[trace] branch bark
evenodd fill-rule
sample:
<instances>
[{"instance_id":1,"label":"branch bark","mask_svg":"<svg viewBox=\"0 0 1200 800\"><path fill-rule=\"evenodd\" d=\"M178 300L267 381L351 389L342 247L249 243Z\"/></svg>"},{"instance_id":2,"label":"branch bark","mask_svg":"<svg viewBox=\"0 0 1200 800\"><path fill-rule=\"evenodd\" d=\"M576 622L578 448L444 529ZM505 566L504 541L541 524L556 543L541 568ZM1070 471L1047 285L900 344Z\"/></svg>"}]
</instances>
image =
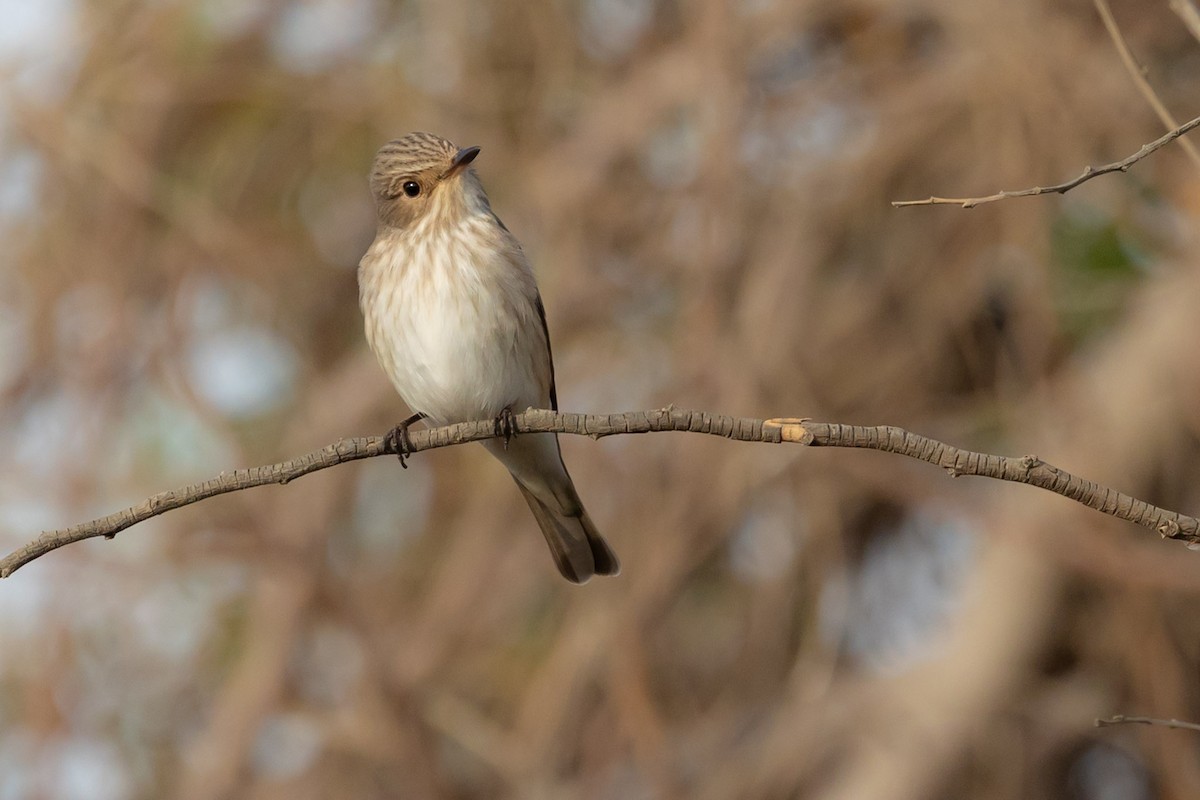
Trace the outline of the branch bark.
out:
<instances>
[{"instance_id":1,"label":"branch bark","mask_svg":"<svg viewBox=\"0 0 1200 800\"><path fill-rule=\"evenodd\" d=\"M1002 191L986 196L966 198L950 198L934 196L920 200L894 201L890 204L894 207L947 204L969 208L1010 198L1033 196L1051 193L1063 194L1085 182L1102 175L1114 172L1125 172L1134 164L1171 142L1200 126L1200 116L1172 130L1154 141L1144 145L1135 153L1122 160L1098 167L1089 166L1077 177L1069 181L1046 187L1034 187L1017 191Z\"/></svg>"},{"instance_id":2,"label":"branch bark","mask_svg":"<svg viewBox=\"0 0 1200 800\"><path fill-rule=\"evenodd\" d=\"M1196 731L1200 731L1200 724L1172 719L1161 719L1137 716L1116 715L1106 719L1095 719L1095 727L1105 727L1122 724L1141 724Z\"/></svg>"},{"instance_id":3,"label":"branch bark","mask_svg":"<svg viewBox=\"0 0 1200 800\"><path fill-rule=\"evenodd\" d=\"M1166 129L1171 130L1179 128L1180 124L1166 107L1146 77L1146 69L1138 62L1116 22L1107 0L1093 0L1094 5L1126 69L1138 90L1155 112ZM1181 139L1180 144L1195 167L1200 168L1200 155L1190 141Z\"/></svg>"},{"instance_id":4,"label":"branch bark","mask_svg":"<svg viewBox=\"0 0 1200 800\"><path fill-rule=\"evenodd\" d=\"M893 426L856 426L797 418L753 419L666 407L659 410L590 415L530 409L512 418L517 436L539 432L584 435L597 439L612 435L671 431L709 434L739 441L870 449L899 454L940 466L952 476L979 476L1032 485L1057 493L1098 511L1154 530L1162 536L1200 546L1200 519L1163 509L1060 469L1032 455L1009 457L967 451ZM395 454L380 435L339 440L319 450L279 463L222 473L203 482L156 494L140 503L104 517L59 530L49 531L0 560L0 578L7 578L24 565L56 549L81 540L102 536L110 539L124 529L155 516L222 494L269 484L285 484L307 474L355 460ZM498 437L495 422L487 419L410 432L410 453Z\"/></svg>"}]
</instances>

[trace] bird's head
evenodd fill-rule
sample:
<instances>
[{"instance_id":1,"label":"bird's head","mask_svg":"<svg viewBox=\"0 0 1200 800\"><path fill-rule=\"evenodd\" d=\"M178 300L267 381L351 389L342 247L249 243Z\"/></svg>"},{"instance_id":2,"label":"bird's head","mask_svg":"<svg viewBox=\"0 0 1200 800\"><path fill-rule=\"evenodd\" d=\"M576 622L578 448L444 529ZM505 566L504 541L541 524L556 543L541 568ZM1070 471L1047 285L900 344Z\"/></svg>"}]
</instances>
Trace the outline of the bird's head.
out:
<instances>
[{"instance_id":1,"label":"bird's head","mask_svg":"<svg viewBox=\"0 0 1200 800\"><path fill-rule=\"evenodd\" d=\"M429 133L413 132L386 144L376 154L370 178L370 184L381 223L402 229L408 228L423 220L443 220L450 223L478 207L487 209L487 201L477 177L469 166L481 149L477 147L459 148L448 140Z\"/></svg>"}]
</instances>

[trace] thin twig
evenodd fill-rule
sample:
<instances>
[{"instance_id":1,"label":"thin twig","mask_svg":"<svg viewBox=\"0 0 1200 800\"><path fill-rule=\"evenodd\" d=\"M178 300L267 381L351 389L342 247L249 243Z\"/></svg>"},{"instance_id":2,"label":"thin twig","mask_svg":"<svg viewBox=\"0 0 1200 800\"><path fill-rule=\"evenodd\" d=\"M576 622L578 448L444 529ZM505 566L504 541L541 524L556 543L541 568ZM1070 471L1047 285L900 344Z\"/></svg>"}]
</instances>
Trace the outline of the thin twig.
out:
<instances>
[{"instance_id":1,"label":"thin twig","mask_svg":"<svg viewBox=\"0 0 1200 800\"><path fill-rule=\"evenodd\" d=\"M672 431L702 433L741 441L871 449L899 454L940 466L952 476L980 476L1032 485L1052 491L1103 513L1155 530L1163 537L1200 544L1200 519L1163 509L1066 472L1033 456L1009 457L967 451L891 426L854 426L795 418L761 419L735 417L671 408L604 415L587 415L531 409L513 417L513 430L518 434L545 432L585 435L596 439L611 435ZM64 529L49 531L0 560L0 578L6 578L25 564L67 544L99 536L111 538L120 531L152 517L221 494L274 483L285 484L304 475L350 461L392 454L383 437L374 436L341 440L309 454L276 464L226 472L206 481L154 495L143 502L110 515ZM494 420L461 423L409 433L409 454L498 436Z\"/></svg>"},{"instance_id":2,"label":"thin twig","mask_svg":"<svg viewBox=\"0 0 1200 800\"><path fill-rule=\"evenodd\" d=\"M1142 724L1196 731L1200 731L1200 724L1172 719L1161 719L1137 716L1116 715L1107 719L1095 719L1095 727L1104 727L1122 724Z\"/></svg>"},{"instance_id":3,"label":"thin twig","mask_svg":"<svg viewBox=\"0 0 1200 800\"><path fill-rule=\"evenodd\" d=\"M1115 46L1122 61L1137 87L1169 132L1126 159L1097 168L1089 166L1076 179L1048 187L1037 187L1016 191L1002 191L987 196L968 198L948 198L933 196L922 200L892 201L894 207L947 204L968 208L1009 198L1034 196L1050 193L1062 194L1091 179L1112 172L1125 172L1135 163L1170 142L1179 138L1200 124L1200 117L1180 125L1161 100L1145 76L1145 69L1137 62L1111 12L1107 0L1092 0ZM1190 25L1200 23L1194 6L1184 0L1172 0L1172 8ZM1196 167L1200 170L1200 153L1190 141L1183 139L1180 145ZM1192 32L1200 35L1194 27Z\"/></svg>"},{"instance_id":4,"label":"thin twig","mask_svg":"<svg viewBox=\"0 0 1200 800\"><path fill-rule=\"evenodd\" d=\"M1146 69L1137 61L1113 16L1107 0L1093 0L1094 3L1123 63L1138 89L1153 109L1166 129L1171 130L1178 128L1180 124L1166 107L1146 77ZM1200 171L1200 154L1189 140L1182 140L1180 144L1194 165Z\"/></svg>"},{"instance_id":5,"label":"thin twig","mask_svg":"<svg viewBox=\"0 0 1200 800\"><path fill-rule=\"evenodd\" d=\"M1114 172L1125 172L1134 164L1171 142L1200 126L1200 117L1197 117L1152 142L1142 146L1137 152L1122 160L1099 167L1089 166L1075 179L1056 185L1045 187L1037 187L1016 191L1003 191L987 196L967 198L949 198L933 196L920 200L892 201L892 207L947 204L968 208L1009 198L1034 196L1051 193L1063 194L1081 184L1098 176Z\"/></svg>"}]
</instances>

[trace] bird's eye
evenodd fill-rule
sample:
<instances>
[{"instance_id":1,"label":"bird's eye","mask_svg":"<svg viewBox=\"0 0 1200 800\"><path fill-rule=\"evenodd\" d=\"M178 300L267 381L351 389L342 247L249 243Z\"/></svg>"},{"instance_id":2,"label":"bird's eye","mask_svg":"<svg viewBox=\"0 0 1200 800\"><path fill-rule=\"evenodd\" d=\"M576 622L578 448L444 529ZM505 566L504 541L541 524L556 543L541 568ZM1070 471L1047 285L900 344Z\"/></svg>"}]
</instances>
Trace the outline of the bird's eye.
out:
<instances>
[{"instance_id":1,"label":"bird's eye","mask_svg":"<svg viewBox=\"0 0 1200 800\"><path fill-rule=\"evenodd\" d=\"M404 194L410 198L415 198L420 194L421 190L419 183L410 180L403 183L402 188Z\"/></svg>"}]
</instances>

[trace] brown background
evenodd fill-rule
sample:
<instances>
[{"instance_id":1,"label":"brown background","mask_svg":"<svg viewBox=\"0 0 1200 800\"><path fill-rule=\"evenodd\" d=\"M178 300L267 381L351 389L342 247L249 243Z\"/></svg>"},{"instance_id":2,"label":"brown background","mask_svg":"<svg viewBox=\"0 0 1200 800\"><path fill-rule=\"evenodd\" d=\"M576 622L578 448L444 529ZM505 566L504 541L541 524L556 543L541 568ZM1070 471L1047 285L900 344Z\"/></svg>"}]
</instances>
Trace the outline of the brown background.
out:
<instances>
[{"instance_id":1,"label":"brown background","mask_svg":"<svg viewBox=\"0 0 1200 800\"><path fill-rule=\"evenodd\" d=\"M964 447L1040 457L1163 506L1200 510L1198 171L1177 145L1064 196L1013 200L975 209L890 207L888 201L1051 184L1131 153L1164 130L1135 88L1089 2L590 0L578 2L92 2L62 7L43 43L9 59L0 93L0 541L7 551L46 528L77 522L223 470L286 459L346 436L381 433L406 414L364 345L353 268L374 231L364 176L376 147L414 128L484 148L476 166L501 217L526 245L546 298L563 409L597 412L679 405L731 414L901 425ZM1200 720L1200 560L1182 547L1031 488L964 479L886 454L738 444L679 434L563 441L580 492L626 565L623 576L578 588L561 581L509 477L477 447L340 467L293 483L211 500L103 540L59 550L0 584L0 794L5 797L1038 798L1188 798L1200 795L1197 734L1156 728L1092 728L1093 719L1121 713ZM1120 0L1113 10L1154 87L1183 120L1196 114L1200 46L1164 0Z\"/></svg>"}]
</instances>

